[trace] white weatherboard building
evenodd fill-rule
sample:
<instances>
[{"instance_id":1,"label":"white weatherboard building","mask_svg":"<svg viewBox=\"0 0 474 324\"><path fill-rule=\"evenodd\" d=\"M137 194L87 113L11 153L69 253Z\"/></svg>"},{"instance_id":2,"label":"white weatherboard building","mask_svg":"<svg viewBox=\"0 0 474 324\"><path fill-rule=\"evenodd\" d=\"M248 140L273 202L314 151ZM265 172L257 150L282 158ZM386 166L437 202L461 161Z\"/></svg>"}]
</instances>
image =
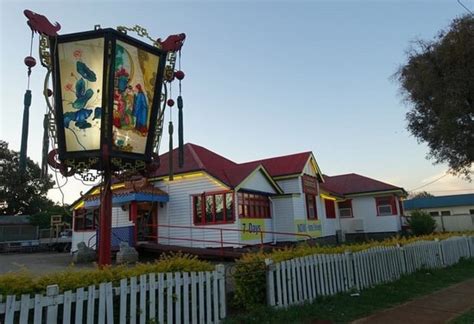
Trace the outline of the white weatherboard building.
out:
<instances>
[{"instance_id":1,"label":"white weatherboard building","mask_svg":"<svg viewBox=\"0 0 474 324\"><path fill-rule=\"evenodd\" d=\"M270 244L314 238L335 238L337 233L345 234L358 233L395 233L401 231L401 217L400 198L406 194L404 189L355 174L330 177L322 174L312 152L301 153L238 164L203 147L187 143L184 147L185 159L182 169L177 166L177 150L173 151L174 178L169 180L169 152L160 156L161 167L146 178L114 184L113 191L112 247L117 247L120 241L125 241L132 245L147 243L202 248L225 247L239 247L257 244ZM97 241L98 208L100 203L99 189L95 188L74 203L73 251L77 250L77 243L82 241L94 248Z\"/></svg>"},{"instance_id":2,"label":"white weatherboard building","mask_svg":"<svg viewBox=\"0 0 474 324\"><path fill-rule=\"evenodd\" d=\"M459 231L474 230L474 194L459 194L461 195L438 196L434 197L418 198L403 201L407 216L410 216L414 210L421 210L430 214L437 221L437 231Z\"/></svg>"}]
</instances>

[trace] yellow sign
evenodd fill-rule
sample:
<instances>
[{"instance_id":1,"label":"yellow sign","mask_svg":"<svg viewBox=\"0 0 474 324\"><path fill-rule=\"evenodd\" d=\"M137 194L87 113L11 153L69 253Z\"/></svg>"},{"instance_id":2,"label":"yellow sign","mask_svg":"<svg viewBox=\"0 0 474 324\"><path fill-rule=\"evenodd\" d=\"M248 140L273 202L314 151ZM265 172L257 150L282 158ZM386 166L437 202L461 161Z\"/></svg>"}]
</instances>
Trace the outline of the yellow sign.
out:
<instances>
[{"instance_id":1,"label":"yellow sign","mask_svg":"<svg viewBox=\"0 0 474 324\"><path fill-rule=\"evenodd\" d=\"M261 240L261 231L265 231L265 219L254 219L246 218L248 219L242 218L244 219L240 219L242 232L241 233L241 240L244 241L257 240Z\"/></svg>"},{"instance_id":2,"label":"yellow sign","mask_svg":"<svg viewBox=\"0 0 474 324\"><path fill-rule=\"evenodd\" d=\"M316 237L320 237L322 234L321 221L319 220L295 220L294 223L295 225L295 229L296 233L309 235L314 238ZM301 236L297 236L298 239L305 239L305 237Z\"/></svg>"}]
</instances>

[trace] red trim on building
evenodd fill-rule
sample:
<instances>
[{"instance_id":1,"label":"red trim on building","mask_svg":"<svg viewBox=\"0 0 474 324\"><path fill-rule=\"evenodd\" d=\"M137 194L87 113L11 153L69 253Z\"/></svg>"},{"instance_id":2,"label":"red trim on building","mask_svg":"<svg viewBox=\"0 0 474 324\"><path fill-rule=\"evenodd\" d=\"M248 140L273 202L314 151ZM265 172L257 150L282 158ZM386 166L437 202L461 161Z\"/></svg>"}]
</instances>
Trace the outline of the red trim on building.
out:
<instances>
[{"instance_id":1,"label":"red trim on building","mask_svg":"<svg viewBox=\"0 0 474 324\"><path fill-rule=\"evenodd\" d=\"M385 196L381 197L375 197L375 204L377 216L390 216L397 215L397 200L395 196ZM379 208L379 207L383 207L381 206L390 206L391 212L390 210L390 214L381 214Z\"/></svg>"},{"instance_id":2,"label":"red trim on building","mask_svg":"<svg viewBox=\"0 0 474 324\"><path fill-rule=\"evenodd\" d=\"M324 199L326 214L326 218L329 219L335 219L336 217L335 205L335 201L328 199Z\"/></svg>"},{"instance_id":3,"label":"red trim on building","mask_svg":"<svg viewBox=\"0 0 474 324\"><path fill-rule=\"evenodd\" d=\"M89 232L94 231L96 230L98 226L99 216L99 208L89 209L84 208L80 208L80 209L75 210L73 216L73 228L75 232ZM88 218L88 214L90 217L90 213L92 213L92 220L90 220L91 224L89 226L86 221ZM82 224L78 225L78 220L80 219L82 223ZM77 227L80 226L80 228Z\"/></svg>"},{"instance_id":4,"label":"red trim on building","mask_svg":"<svg viewBox=\"0 0 474 324\"><path fill-rule=\"evenodd\" d=\"M216 192L205 192L201 194L192 196L193 212L193 224L199 226L221 224L227 224L235 222L234 208L235 204L235 196L233 191L220 191ZM216 196L221 196L221 211L218 211L217 207ZM222 220L217 220L216 217L222 214ZM209 205L206 203L208 202L212 203ZM208 219L210 215L210 221Z\"/></svg>"}]
</instances>

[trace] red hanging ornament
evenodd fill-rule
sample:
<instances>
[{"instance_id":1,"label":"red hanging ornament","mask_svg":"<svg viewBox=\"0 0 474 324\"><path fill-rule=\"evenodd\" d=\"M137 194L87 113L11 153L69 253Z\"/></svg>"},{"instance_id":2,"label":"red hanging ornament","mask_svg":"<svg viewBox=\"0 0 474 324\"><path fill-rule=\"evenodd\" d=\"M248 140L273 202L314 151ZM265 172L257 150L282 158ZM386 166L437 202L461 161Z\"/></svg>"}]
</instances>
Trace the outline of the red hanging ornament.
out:
<instances>
[{"instance_id":1,"label":"red hanging ornament","mask_svg":"<svg viewBox=\"0 0 474 324\"><path fill-rule=\"evenodd\" d=\"M169 99L167 100L167 104L169 107L173 107L175 103L173 99Z\"/></svg>"},{"instance_id":2,"label":"red hanging ornament","mask_svg":"<svg viewBox=\"0 0 474 324\"><path fill-rule=\"evenodd\" d=\"M36 61L34 57L30 56L26 56L28 57L25 57L24 62L27 67L31 68L35 66L36 65Z\"/></svg>"},{"instance_id":3,"label":"red hanging ornament","mask_svg":"<svg viewBox=\"0 0 474 324\"><path fill-rule=\"evenodd\" d=\"M177 71L176 71L174 75L175 75L176 78L180 81L184 79L185 75L183 71L179 70Z\"/></svg>"}]
</instances>

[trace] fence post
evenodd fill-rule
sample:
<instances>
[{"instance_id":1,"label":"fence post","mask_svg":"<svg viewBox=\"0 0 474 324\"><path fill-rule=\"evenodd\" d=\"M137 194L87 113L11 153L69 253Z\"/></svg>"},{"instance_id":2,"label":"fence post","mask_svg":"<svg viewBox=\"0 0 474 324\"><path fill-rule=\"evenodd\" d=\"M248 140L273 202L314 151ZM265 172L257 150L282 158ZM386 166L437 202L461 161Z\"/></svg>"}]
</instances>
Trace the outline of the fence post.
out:
<instances>
[{"instance_id":1,"label":"fence post","mask_svg":"<svg viewBox=\"0 0 474 324\"><path fill-rule=\"evenodd\" d=\"M48 285L46 289L46 294L49 299L51 299L51 302L47 308L47 323L53 323L57 322L58 309L57 300L57 296L59 293L59 286L57 285Z\"/></svg>"},{"instance_id":2,"label":"fence post","mask_svg":"<svg viewBox=\"0 0 474 324\"><path fill-rule=\"evenodd\" d=\"M355 276L356 276L354 264L353 255L352 251L346 249L345 253L346 269L348 277L347 278L346 277L348 290L350 290L354 288L355 284Z\"/></svg>"},{"instance_id":3,"label":"fence post","mask_svg":"<svg viewBox=\"0 0 474 324\"><path fill-rule=\"evenodd\" d=\"M437 238L435 238L435 242L437 242L438 248L441 267L445 267L444 257L443 252L442 245L439 239Z\"/></svg>"},{"instance_id":4,"label":"fence post","mask_svg":"<svg viewBox=\"0 0 474 324\"><path fill-rule=\"evenodd\" d=\"M463 235L464 240L466 244L467 250L467 256L468 258L471 257L472 253L471 252L471 248L469 240L470 239L466 236L468 235Z\"/></svg>"},{"instance_id":5,"label":"fence post","mask_svg":"<svg viewBox=\"0 0 474 324\"><path fill-rule=\"evenodd\" d=\"M226 316L226 291L225 286L226 282L225 271L225 267L223 264L220 264L216 265L216 271L218 276L219 288L219 301L220 315L220 319L224 319ZM186 289L188 289L187 286Z\"/></svg>"},{"instance_id":6,"label":"fence post","mask_svg":"<svg viewBox=\"0 0 474 324\"><path fill-rule=\"evenodd\" d=\"M397 244L397 247L399 251L399 257L401 265L402 273L402 274L406 274L407 272L407 265L405 251L404 247L399 244Z\"/></svg>"},{"instance_id":7,"label":"fence post","mask_svg":"<svg viewBox=\"0 0 474 324\"><path fill-rule=\"evenodd\" d=\"M271 306L275 306L274 281L273 261L272 260L267 258L266 260L265 258L266 270L266 276L267 296L267 303Z\"/></svg>"}]
</instances>

